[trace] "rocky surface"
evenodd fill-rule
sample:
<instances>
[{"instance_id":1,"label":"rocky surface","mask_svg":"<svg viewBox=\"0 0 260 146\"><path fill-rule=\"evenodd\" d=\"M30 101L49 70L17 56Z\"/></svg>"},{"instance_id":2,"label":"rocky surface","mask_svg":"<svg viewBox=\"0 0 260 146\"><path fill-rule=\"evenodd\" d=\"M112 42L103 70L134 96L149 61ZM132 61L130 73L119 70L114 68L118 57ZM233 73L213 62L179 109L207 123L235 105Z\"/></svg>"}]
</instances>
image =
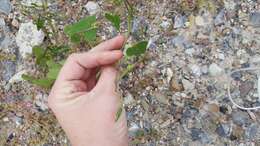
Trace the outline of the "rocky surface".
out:
<instances>
[{"instance_id":1,"label":"rocky surface","mask_svg":"<svg viewBox=\"0 0 260 146\"><path fill-rule=\"evenodd\" d=\"M228 98L227 89L230 81L230 94L236 103L245 107L260 106L260 100L257 93L257 76L260 71L239 71L230 75L231 70L252 67L260 67L260 45L260 0L216 0L201 1L191 0L176 1L146 0L140 1L134 0L136 11L135 18L133 22L132 35L133 39L139 40L145 37L149 42L149 48L145 59L138 65L136 69L124 78L120 83L124 98L124 104L127 114L130 140L130 145L147 146L171 146L180 145L184 146L211 145L249 146L260 145L259 119L260 115L259 110L251 111L240 110L232 104ZM21 80L21 74L27 71L38 74L34 61L30 55L32 46L40 44L47 35L38 30L32 22L32 17L22 14L21 2L24 6L38 1L18 1L0 0L0 7L0 129L0 145L70 145L54 117L46 105L47 91ZM66 14L66 17L59 17L53 20L58 31L62 32L64 25L77 20L84 16L97 14L102 26L99 33L100 39L106 39L116 34L109 24L102 17L103 12L115 10L124 16L123 11L118 8L114 8L104 0L92 1L80 1L58 1L49 3L49 7L57 14ZM122 26L126 28L126 17ZM62 38L59 42L66 42Z\"/></svg>"}]
</instances>

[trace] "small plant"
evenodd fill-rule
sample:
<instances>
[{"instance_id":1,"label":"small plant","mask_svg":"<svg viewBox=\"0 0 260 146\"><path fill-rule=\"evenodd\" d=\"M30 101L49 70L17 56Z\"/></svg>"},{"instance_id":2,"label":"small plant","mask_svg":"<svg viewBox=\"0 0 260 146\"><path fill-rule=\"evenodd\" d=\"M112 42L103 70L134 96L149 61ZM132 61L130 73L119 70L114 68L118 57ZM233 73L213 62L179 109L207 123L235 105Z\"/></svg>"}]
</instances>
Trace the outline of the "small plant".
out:
<instances>
[{"instance_id":1,"label":"small plant","mask_svg":"<svg viewBox=\"0 0 260 146\"><path fill-rule=\"evenodd\" d=\"M62 54L67 57L69 50L69 45L62 46L53 44L49 42L46 44L51 44L46 47L42 46L35 46L33 49L33 56L35 57L36 63L44 73L44 77L38 78L33 76L25 75L21 76L26 80L44 88L50 88L56 79L60 69L61 69L64 60L57 61L57 58ZM76 44L85 43L92 47L91 44L95 43L97 38L97 23L96 16L88 16L73 24L68 25L64 27L64 32L69 38L72 43ZM51 30L53 36L56 31L50 20L52 15L52 13L48 11L48 8L46 0L44 0L41 6L34 4L33 3L32 8L36 9L40 9L42 11L41 15L34 17L34 21L38 29L46 30L44 32L48 34L52 34L47 29L48 26ZM125 53L126 57L123 59L126 60L130 59L133 57L139 56L145 53L147 47L148 41L140 41L133 45L125 44L123 48L125 48ZM113 2L118 6L124 4L127 11L127 20L128 24L127 35L127 39L130 37L131 33L133 17L134 17L134 10L132 4L127 0L114 0ZM105 17L115 28L121 34L121 27L120 29L121 20L119 15L111 13L105 13ZM128 64L126 68L121 71L121 76L120 74L119 79L123 78L125 75L134 69L136 64ZM53 39L47 34L47 40ZM130 46L132 47L125 47Z\"/></svg>"}]
</instances>

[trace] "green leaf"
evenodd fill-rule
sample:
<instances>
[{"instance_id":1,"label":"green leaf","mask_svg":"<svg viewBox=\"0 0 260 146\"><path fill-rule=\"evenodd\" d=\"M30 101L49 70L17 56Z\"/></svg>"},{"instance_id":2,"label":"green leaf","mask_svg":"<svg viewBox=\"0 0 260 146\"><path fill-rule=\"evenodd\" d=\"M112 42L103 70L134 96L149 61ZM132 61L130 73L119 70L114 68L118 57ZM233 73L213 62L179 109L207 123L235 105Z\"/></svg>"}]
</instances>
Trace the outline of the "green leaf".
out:
<instances>
[{"instance_id":1,"label":"green leaf","mask_svg":"<svg viewBox=\"0 0 260 146\"><path fill-rule=\"evenodd\" d=\"M70 40L74 43L79 44L81 40L81 38L80 34L73 34L70 36Z\"/></svg>"},{"instance_id":2,"label":"green leaf","mask_svg":"<svg viewBox=\"0 0 260 146\"><path fill-rule=\"evenodd\" d=\"M64 29L65 34L69 35L70 36L74 34L79 33L91 28L92 27L93 27L96 21L96 16L89 16L85 18L76 23L69 25L67 25Z\"/></svg>"},{"instance_id":3,"label":"green leaf","mask_svg":"<svg viewBox=\"0 0 260 146\"><path fill-rule=\"evenodd\" d=\"M33 46L33 54L36 58L40 58L43 57L44 53L44 49L43 48L39 46L35 46L34 48Z\"/></svg>"},{"instance_id":4,"label":"green leaf","mask_svg":"<svg viewBox=\"0 0 260 146\"><path fill-rule=\"evenodd\" d=\"M109 20L118 31L120 30L120 25L121 21L119 15L108 13L106 13L105 16L107 20Z\"/></svg>"},{"instance_id":5,"label":"green leaf","mask_svg":"<svg viewBox=\"0 0 260 146\"><path fill-rule=\"evenodd\" d=\"M91 29L85 32L84 35L84 39L87 41L91 42L96 40L97 28L92 28L94 29Z\"/></svg>"},{"instance_id":6,"label":"green leaf","mask_svg":"<svg viewBox=\"0 0 260 146\"><path fill-rule=\"evenodd\" d=\"M123 107L121 105L117 111L116 116L115 122L116 121L117 122L121 115L123 110Z\"/></svg>"},{"instance_id":7,"label":"green leaf","mask_svg":"<svg viewBox=\"0 0 260 146\"><path fill-rule=\"evenodd\" d=\"M46 55L45 57L45 51L42 47L38 46L34 46L36 47L33 47L33 54L36 58L36 64L41 65L39 66L43 66L46 65L47 57Z\"/></svg>"},{"instance_id":8,"label":"green leaf","mask_svg":"<svg viewBox=\"0 0 260 146\"><path fill-rule=\"evenodd\" d=\"M22 78L27 81L31 82L31 83L44 88L50 88L54 82L56 80L45 78L41 79L37 79L34 77L27 75L22 75Z\"/></svg>"},{"instance_id":9,"label":"green leaf","mask_svg":"<svg viewBox=\"0 0 260 146\"><path fill-rule=\"evenodd\" d=\"M56 68L52 68L48 70L50 71L47 73L47 78L50 79L56 80L60 71L61 67L62 66Z\"/></svg>"},{"instance_id":10,"label":"green leaf","mask_svg":"<svg viewBox=\"0 0 260 146\"><path fill-rule=\"evenodd\" d=\"M35 23L37 27L38 30L42 29L44 27L45 21L43 18L39 17L36 21Z\"/></svg>"},{"instance_id":11,"label":"green leaf","mask_svg":"<svg viewBox=\"0 0 260 146\"><path fill-rule=\"evenodd\" d=\"M147 41L144 41L140 42L131 47L127 48L126 53L127 56L138 56L145 53L148 43Z\"/></svg>"},{"instance_id":12,"label":"green leaf","mask_svg":"<svg viewBox=\"0 0 260 146\"><path fill-rule=\"evenodd\" d=\"M47 62L47 65L49 69L47 74L47 78L50 79L56 80L56 78L57 78L61 68L62 68L62 65L59 63L54 62L54 61L51 60Z\"/></svg>"},{"instance_id":13,"label":"green leaf","mask_svg":"<svg viewBox=\"0 0 260 146\"><path fill-rule=\"evenodd\" d=\"M123 1L124 0L113 0L113 2L117 5L121 5Z\"/></svg>"}]
</instances>

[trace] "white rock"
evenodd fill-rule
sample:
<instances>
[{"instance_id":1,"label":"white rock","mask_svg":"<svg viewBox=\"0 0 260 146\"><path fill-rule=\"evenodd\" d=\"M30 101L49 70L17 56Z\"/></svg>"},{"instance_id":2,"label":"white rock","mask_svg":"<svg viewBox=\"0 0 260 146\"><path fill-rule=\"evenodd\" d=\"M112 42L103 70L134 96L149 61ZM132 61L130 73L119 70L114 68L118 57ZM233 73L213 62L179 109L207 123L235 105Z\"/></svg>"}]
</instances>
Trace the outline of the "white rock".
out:
<instances>
[{"instance_id":1,"label":"white rock","mask_svg":"<svg viewBox=\"0 0 260 146\"><path fill-rule=\"evenodd\" d=\"M23 56L21 57L25 57L27 53L32 53L32 50L33 46L39 45L43 42L44 38L44 34L41 30L37 30L37 26L32 23L33 22L30 22L26 23L22 23L20 26L18 33L16 37L16 42L19 48L20 54Z\"/></svg>"},{"instance_id":2,"label":"white rock","mask_svg":"<svg viewBox=\"0 0 260 146\"><path fill-rule=\"evenodd\" d=\"M3 118L4 123L5 122L8 122L10 120L8 119L10 118L7 117Z\"/></svg>"},{"instance_id":3,"label":"white rock","mask_svg":"<svg viewBox=\"0 0 260 146\"><path fill-rule=\"evenodd\" d=\"M22 5L31 6L31 4L35 4L40 5L42 4L42 0L22 0L21 4L22 2Z\"/></svg>"},{"instance_id":4,"label":"white rock","mask_svg":"<svg viewBox=\"0 0 260 146\"><path fill-rule=\"evenodd\" d=\"M182 79L182 82L185 90L190 90L194 89L194 84L189 81L190 80Z\"/></svg>"},{"instance_id":5,"label":"white rock","mask_svg":"<svg viewBox=\"0 0 260 146\"><path fill-rule=\"evenodd\" d=\"M209 72L211 76L217 76L222 74L223 70L222 68L217 65L217 64L214 63L210 65L209 68Z\"/></svg>"},{"instance_id":6,"label":"white rock","mask_svg":"<svg viewBox=\"0 0 260 146\"><path fill-rule=\"evenodd\" d=\"M192 71L193 74L197 76L200 76L201 74L201 68L197 65L195 64L190 67Z\"/></svg>"},{"instance_id":7,"label":"white rock","mask_svg":"<svg viewBox=\"0 0 260 146\"><path fill-rule=\"evenodd\" d=\"M5 26L5 20L2 18L0 18L0 26Z\"/></svg>"},{"instance_id":8,"label":"white rock","mask_svg":"<svg viewBox=\"0 0 260 146\"><path fill-rule=\"evenodd\" d=\"M204 26L206 24L203 17L201 16L197 16L195 19L195 21L196 25L200 26Z\"/></svg>"},{"instance_id":9,"label":"white rock","mask_svg":"<svg viewBox=\"0 0 260 146\"><path fill-rule=\"evenodd\" d=\"M26 73L28 71L25 70L23 70L19 72L14 75L9 81L10 85L11 84L15 82L18 82L23 80L22 77L22 75Z\"/></svg>"},{"instance_id":10,"label":"white rock","mask_svg":"<svg viewBox=\"0 0 260 146\"><path fill-rule=\"evenodd\" d=\"M36 106L38 106L41 110L46 111L48 109L47 102L47 95L46 94L38 93L35 98L35 102L34 100Z\"/></svg>"},{"instance_id":11,"label":"white rock","mask_svg":"<svg viewBox=\"0 0 260 146\"><path fill-rule=\"evenodd\" d=\"M164 29L168 29L170 27L171 23L169 21L165 20L159 25Z\"/></svg>"},{"instance_id":12,"label":"white rock","mask_svg":"<svg viewBox=\"0 0 260 146\"><path fill-rule=\"evenodd\" d=\"M94 15L99 13L100 12L100 8L98 4L96 2L90 1L84 6L86 8L90 15Z\"/></svg>"},{"instance_id":13,"label":"white rock","mask_svg":"<svg viewBox=\"0 0 260 146\"><path fill-rule=\"evenodd\" d=\"M195 50L192 48L188 49L187 50L186 48L185 53L191 56L195 53Z\"/></svg>"}]
</instances>

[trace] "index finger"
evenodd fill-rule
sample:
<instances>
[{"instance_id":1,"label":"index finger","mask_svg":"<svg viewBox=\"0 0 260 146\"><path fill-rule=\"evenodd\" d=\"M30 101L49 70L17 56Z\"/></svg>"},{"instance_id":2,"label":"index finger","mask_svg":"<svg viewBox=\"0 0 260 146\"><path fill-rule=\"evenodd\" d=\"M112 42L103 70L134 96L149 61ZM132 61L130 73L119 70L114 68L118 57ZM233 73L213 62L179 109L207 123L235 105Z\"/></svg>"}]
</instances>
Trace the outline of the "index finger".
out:
<instances>
[{"instance_id":1,"label":"index finger","mask_svg":"<svg viewBox=\"0 0 260 146\"><path fill-rule=\"evenodd\" d=\"M89 51L92 52L103 51L107 51L119 49L123 46L125 39L126 38L122 35L119 35L111 39L104 42L103 42L92 49Z\"/></svg>"}]
</instances>

